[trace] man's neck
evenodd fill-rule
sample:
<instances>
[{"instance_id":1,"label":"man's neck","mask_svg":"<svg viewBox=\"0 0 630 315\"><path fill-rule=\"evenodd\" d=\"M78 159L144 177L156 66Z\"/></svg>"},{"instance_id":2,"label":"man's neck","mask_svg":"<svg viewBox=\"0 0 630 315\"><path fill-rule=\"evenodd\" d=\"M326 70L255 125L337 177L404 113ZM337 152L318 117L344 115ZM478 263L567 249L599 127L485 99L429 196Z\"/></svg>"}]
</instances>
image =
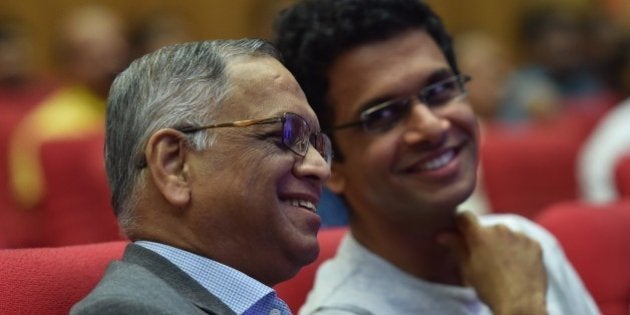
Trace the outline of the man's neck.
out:
<instances>
[{"instance_id":1,"label":"man's neck","mask_svg":"<svg viewBox=\"0 0 630 315\"><path fill-rule=\"evenodd\" d=\"M352 220L350 224L351 231L358 242L374 253L380 256L398 268L421 279L432 282L454 285L462 285L459 269L459 265L453 256L441 245L437 243L436 237L441 231L454 231L454 222L453 218L444 218L440 220L428 219L418 224L408 223L404 224L391 222L381 219L370 222L358 220Z\"/></svg>"}]
</instances>

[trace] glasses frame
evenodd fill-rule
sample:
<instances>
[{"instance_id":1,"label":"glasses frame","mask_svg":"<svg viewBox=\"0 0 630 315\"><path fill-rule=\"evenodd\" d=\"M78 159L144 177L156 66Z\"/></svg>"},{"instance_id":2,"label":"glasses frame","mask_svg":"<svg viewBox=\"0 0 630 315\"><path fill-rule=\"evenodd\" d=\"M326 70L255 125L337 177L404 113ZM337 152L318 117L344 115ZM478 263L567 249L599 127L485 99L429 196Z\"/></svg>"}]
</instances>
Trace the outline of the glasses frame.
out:
<instances>
[{"instance_id":1,"label":"glasses frame","mask_svg":"<svg viewBox=\"0 0 630 315\"><path fill-rule=\"evenodd\" d=\"M250 119L231 122L214 124L195 127L194 126L177 128L174 129L187 134L209 129L231 127L245 127L263 124L272 124L281 122L283 125L283 129L282 144L291 151L301 157L305 157L308 152L308 149L312 146L316 149L329 166L331 163L333 154L331 142L329 136L322 132L311 132L310 126L305 118L295 113L289 112L285 112L282 116L258 119ZM287 143L285 128L285 124L288 120L287 116L292 116L304 122L309 132L309 136L307 140L308 146L301 152ZM323 145L326 152L321 151L313 144L312 140L321 137L325 143Z\"/></svg>"},{"instance_id":2,"label":"glasses frame","mask_svg":"<svg viewBox=\"0 0 630 315\"><path fill-rule=\"evenodd\" d=\"M429 107L434 107L445 104L450 102L458 97L466 95L467 91L464 85L471 80L471 76L464 74L457 74L424 87L412 96L388 100L370 107L364 110L360 114L360 119L358 120L338 125L333 127L332 130L340 130L361 125L363 126L363 130L369 133L379 133L378 129L374 130L369 128L366 124L369 119L369 115L377 111L392 105L392 103L401 100L413 98L415 96L421 103L426 105ZM457 83L460 90L459 94L444 102L439 104L432 104L427 99L427 95L432 89L449 82ZM400 117L404 117L413 104L409 101L409 105L405 114Z\"/></svg>"}]
</instances>

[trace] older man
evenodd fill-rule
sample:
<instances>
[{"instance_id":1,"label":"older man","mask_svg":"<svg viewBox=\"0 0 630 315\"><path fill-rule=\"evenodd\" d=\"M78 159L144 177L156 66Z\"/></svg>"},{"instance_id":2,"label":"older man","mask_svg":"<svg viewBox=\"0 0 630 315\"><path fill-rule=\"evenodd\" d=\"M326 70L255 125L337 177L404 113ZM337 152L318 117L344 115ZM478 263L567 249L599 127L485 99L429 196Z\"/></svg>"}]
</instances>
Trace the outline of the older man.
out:
<instances>
[{"instance_id":1,"label":"older man","mask_svg":"<svg viewBox=\"0 0 630 315\"><path fill-rule=\"evenodd\" d=\"M293 276L303 266L313 261L319 252L316 236L321 220L315 212L324 181L330 176L331 147L328 137L321 133L316 117L292 75L278 62L276 51L266 42L258 40L226 40L191 43L167 47L137 60L114 81L108 100L106 131L106 165L112 193L112 202L122 228L133 242L126 249L122 261L113 262L96 288L72 309L72 314L290 314L286 304L276 296L272 286Z\"/></svg>"},{"instance_id":2,"label":"older man","mask_svg":"<svg viewBox=\"0 0 630 315\"><path fill-rule=\"evenodd\" d=\"M276 41L288 67L301 85L324 130L331 130L336 151L328 188L345 198L350 208L350 233L342 242L336 257L320 267L314 288L302 312L308 314L591 314L598 313L592 299L552 236L529 220L515 216L482 216L479 221L483 226L492 225L496 233L483 238L469 237L470 227L478 228L471 214L457 215L457 208L474 190L476 178L478 139L477 120L466 97L465 83L471 78L459 72L448 35L439 19L426 4L417 0L305 0L297 3L282 14L277 22ZM541 290L539 273L529 271L542 257L535 251L514 250L509 246L525 243L532 238L542 247L547 289ZM481 262L505 251L482 253L477 246L480 239L484 242L502 244L510 254L494 262ZM486 277L475 276L470 270L485 271ZM503 286L496 280L503 275L508 277ZM482 257L481 261L471 264L470 257ZM515 284L521 284L520 289L509 288Z\"/></svg>"}]
</instances>

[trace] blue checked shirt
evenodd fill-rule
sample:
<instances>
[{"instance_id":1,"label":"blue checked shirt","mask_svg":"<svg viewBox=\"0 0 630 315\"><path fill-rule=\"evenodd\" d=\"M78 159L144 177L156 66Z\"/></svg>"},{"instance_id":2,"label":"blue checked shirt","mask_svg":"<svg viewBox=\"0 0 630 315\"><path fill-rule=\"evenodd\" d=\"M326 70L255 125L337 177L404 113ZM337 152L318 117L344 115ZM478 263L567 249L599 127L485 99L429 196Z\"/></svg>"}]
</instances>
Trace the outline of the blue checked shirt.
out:
<instances>
[{"instance_id":1,"label":"blue checked shirt","mask_svg":"<svg viewBox=\"0 0 630 315\"><path fill-rule=\"evenodd\" d=\"M276 296L276 292L271 288L235 269L212 260L174 247L159 243L147 241L136 241L136 244L155 252L170 261L199 283L207 290L221 300L237 314L250 315L292 315L286 303Z\"/></svg>"}]
</instances>

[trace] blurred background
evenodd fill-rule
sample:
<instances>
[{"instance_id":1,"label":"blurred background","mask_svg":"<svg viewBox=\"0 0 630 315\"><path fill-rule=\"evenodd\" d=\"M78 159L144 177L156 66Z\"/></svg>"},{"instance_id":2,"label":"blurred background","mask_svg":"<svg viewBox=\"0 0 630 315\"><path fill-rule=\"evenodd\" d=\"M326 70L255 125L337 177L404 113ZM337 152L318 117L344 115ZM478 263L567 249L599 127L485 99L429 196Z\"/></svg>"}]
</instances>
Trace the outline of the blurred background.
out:
<instances>
[{"instance_id":1,"label":"blurred background","mask_svg":"<svg viewBox=\"0 0 630 315\"><path fill-rule=\"evenodd\" d=\"M104 106L109 85L116 74L126 67L132 59L168 44L212 38L271 37L272 20L279 10L293 2L288 0L154 0L150 1L4 0L0 3L0 247L55 246L121 239L110 206L102 159ZM593 144L612 137L599 135L599 140L591 140L605 116L620 108L630 94L628 33L630 29L630 0L433 0L428 2L439 14L452 34L462 72L472 75L473 79L469 86L469 98L482 123L482 145L479 189L465 206L480 212L511 212L534 218L548 206L559 201L572 200L602 203L614 201L629 193L630 181L620 161L630 159L630 135L613 128L616 140L602 149ZM342 202L332 196L321 203L325 226L345 225ZM603 158L583 151L611 152Z\"/></svg>"},{"instance_id":2,"label":"blurred background","mask_svg":"<svg viewBox=\"0 0 630 315\"><path fill-rule=\"evenodd\" d=\"M443 19L452 36L461 71L472 76L467 95L482 125L478 189L463 207L481 213L515 213L537 221L555 235L605 314L627 314L630 252L630 70L630 0L427 0ZM65 0L1 0L0 5L0 249L73 245L125 239L119 232L110 204L103 158L103 127L106 95L113 78L135 58L169 44L200 39L254 37L270 38L272 21L279 10L293 2L288 0L119 0L95 1ZM327 192L318 208L325 228L347 224L347 215L343 201Z\"/></svg>"},{"instance_id":3,"label":"blurred background","mask_svg":"<svg viewBox=\"0 0 630 315\"><path fill-rule=\"evenodd\" d=\"M115 0L100 1L60 0L41 1L37 0L5 0L0 3L0 15L14 16L26 25L35 46L33 61L38 68L48 69L54 65L50 54L54 39L55 29L66 12L87 3L100 3L112 9L126 21L128 27L136 26L143 19L158 12L166 13L181 17L193 39L211 38L258 37L269 37L271 20L276 11L292 2L291 0L181 0L176 2L165 0L135 1ZM580 10L586 13L601 14L607 21L627 26L630 13L630 4L625 0L515 0L511 1L491 0L471 0L467 1L449 0L426 1L442 16L450 31L456 34L473 29L486 32L507 45L512 53L519 57L520 42L517 30L520 16L528 8L540 5L558 5L573 10Z\"/></svg>"}]
</instances>

